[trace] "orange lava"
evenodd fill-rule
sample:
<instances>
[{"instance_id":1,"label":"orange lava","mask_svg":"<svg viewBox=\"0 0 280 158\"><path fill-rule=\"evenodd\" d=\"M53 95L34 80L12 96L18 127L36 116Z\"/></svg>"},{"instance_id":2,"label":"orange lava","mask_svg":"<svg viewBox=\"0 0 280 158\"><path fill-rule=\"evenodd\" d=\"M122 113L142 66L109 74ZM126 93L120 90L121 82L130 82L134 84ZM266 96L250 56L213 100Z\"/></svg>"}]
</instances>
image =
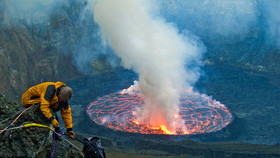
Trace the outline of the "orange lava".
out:
<instances>
[{"instance_id":1,"label":"orange lava","mask_svg":"<svg viewBox=\"0 0 280 158\"><path fill-rule=\"evenodd\" d=\"M207 95L190 92L186 93L180 100L180 104L179 107L180 111L178 115L174 115L174 119L180 119L184 121L184 131L181 130L173 131L168 130L166 126L162 125L158 127L152 127L144 123L138 122L135 115L134 115L136 107L142 107L144 103L144 99L141 95L137 94L128 94L121 92L117 92L101 97L92 102L88 107L87 112L92 120L96 123L113 129L122 131L127 132L139 133L144 134L159 134L178 135L197 134L201 133L214 132L220 130L229 124L232 120L232 116L226 106L217 101L211 100Z\"/></svg>"}]
</instances>

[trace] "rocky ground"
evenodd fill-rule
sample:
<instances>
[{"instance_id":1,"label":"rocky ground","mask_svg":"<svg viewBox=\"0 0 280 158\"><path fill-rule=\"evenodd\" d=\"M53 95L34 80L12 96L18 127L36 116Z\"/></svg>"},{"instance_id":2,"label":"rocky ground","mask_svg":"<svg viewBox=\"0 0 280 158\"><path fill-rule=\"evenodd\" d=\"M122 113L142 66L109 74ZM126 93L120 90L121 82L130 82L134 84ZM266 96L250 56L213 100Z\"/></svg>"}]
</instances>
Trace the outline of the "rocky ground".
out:
<instances>
[{"instance_id":1,"label":"rocky ground","mask_svg":"<svg viewBox=\"0 0 280 158\"><path fill-rule=\"evenodd\" d=\"M1 148L0 157L6 158L11 157L50 157L53 150L53 134L48 128L32 127L28 128L24 128L13 130L9 130L4 133L0 134L0 146ZM14 120L23 109L18 104L9 102L4 96L0 94L0 129L2 130ZM14 123L13 127L19 126L23 124L32 123L38 123L50 126L50 124L46 118L42 114L41 115L37 105L27 111ZM56 141L55 148L54 157L82 157L79 151L76 150L64 141Z\"/></svg>"}]
</instances>

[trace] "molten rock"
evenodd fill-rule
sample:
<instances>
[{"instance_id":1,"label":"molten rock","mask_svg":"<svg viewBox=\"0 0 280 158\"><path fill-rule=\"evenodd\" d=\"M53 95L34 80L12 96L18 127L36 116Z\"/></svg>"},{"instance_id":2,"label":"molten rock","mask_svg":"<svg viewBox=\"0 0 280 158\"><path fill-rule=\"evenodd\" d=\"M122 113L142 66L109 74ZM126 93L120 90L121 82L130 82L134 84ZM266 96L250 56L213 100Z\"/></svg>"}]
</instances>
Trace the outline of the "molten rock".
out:
<instances>
[{"instance_id":1,"label":"molten rock","mask_svg":"<svg viewBox=\"0 0 280 158\"><path fill-rule=\"evenodd\" d=\"M175 130L168 128L168 125L163 123L166 122L160 118L153 117L153 120L140 120L139 122L139 117L137 115L137 110L141 109L145 105L145 100L143 96L138 92L134 93L130 93L129 90L124 90L126 91L113 93L99 98L90 104L87 111L93 121L95 121L97 124L106 126L110 128L126 132L129 132L145 134L169 134L174 135L197 134L201 133L214 132L220 130L229 124L232 120L232 116L226 106L217 101L213 100L208 96L203 94L203 95L197 93L191 92L186 93L180 100L180 104L179 106L180 110L179 114L174 114L174 120L173 125L175 126ZM156 126L152 126L150 121L157 122L164 122ZM159 111L162 109L158 109Z\"/></svg>"}]
</instances>

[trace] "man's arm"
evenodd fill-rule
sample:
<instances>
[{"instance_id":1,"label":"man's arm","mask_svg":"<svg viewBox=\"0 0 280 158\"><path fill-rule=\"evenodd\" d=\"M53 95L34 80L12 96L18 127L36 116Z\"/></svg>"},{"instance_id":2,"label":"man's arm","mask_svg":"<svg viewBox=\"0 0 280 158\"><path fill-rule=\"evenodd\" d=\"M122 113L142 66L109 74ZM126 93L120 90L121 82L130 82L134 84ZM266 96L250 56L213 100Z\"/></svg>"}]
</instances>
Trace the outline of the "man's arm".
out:
<instances>
[{"instance_id":1,"label":"man's arm","mask_svg":"<svg viewBox=\"0 0 280 158\"><path fill-rule=\"evenodd\" d=\"M66 108L62 108L61 111L61 115L65 124L65 127L68 129L66 130L71 129L72 129L73 126L72 121L71 107L68 105L68 108L64 109Z\"/></svg>"},{"instance_id":2,"label":"man's arm","mask_svg":"<svg viewBox=\"0 0 280 158\"><path fill-rule=\"evenodd\" d=\"M72 126L73 128L72 119L71 108L68 104L68 106L66 109L65 107L61 109L61 115L65 124L66 129L67 127L68 136L73 139L75 138L75 133L73 131Z\"/></svg>"}]
</instances>

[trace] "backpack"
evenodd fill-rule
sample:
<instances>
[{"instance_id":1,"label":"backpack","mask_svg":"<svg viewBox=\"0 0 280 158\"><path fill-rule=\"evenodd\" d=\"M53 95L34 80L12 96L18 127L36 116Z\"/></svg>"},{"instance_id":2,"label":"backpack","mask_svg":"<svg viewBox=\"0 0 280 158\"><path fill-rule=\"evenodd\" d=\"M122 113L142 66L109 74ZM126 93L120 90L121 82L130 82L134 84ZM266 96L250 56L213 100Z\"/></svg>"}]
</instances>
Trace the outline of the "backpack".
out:
<instances>
[{"instance_id":1,"label":"backpack","mask_svg":"<svg viewBox=\"0 0 280 158\"><path fill-rule=\"evenodd\" d=\"M85 158L106 158L106 156L103 146L101 144L101 140L97 137L91 137L87 138L84 138L83 141L84 146L83 148L83 152L85 156Z\"/></svg>"}]
</instances>

